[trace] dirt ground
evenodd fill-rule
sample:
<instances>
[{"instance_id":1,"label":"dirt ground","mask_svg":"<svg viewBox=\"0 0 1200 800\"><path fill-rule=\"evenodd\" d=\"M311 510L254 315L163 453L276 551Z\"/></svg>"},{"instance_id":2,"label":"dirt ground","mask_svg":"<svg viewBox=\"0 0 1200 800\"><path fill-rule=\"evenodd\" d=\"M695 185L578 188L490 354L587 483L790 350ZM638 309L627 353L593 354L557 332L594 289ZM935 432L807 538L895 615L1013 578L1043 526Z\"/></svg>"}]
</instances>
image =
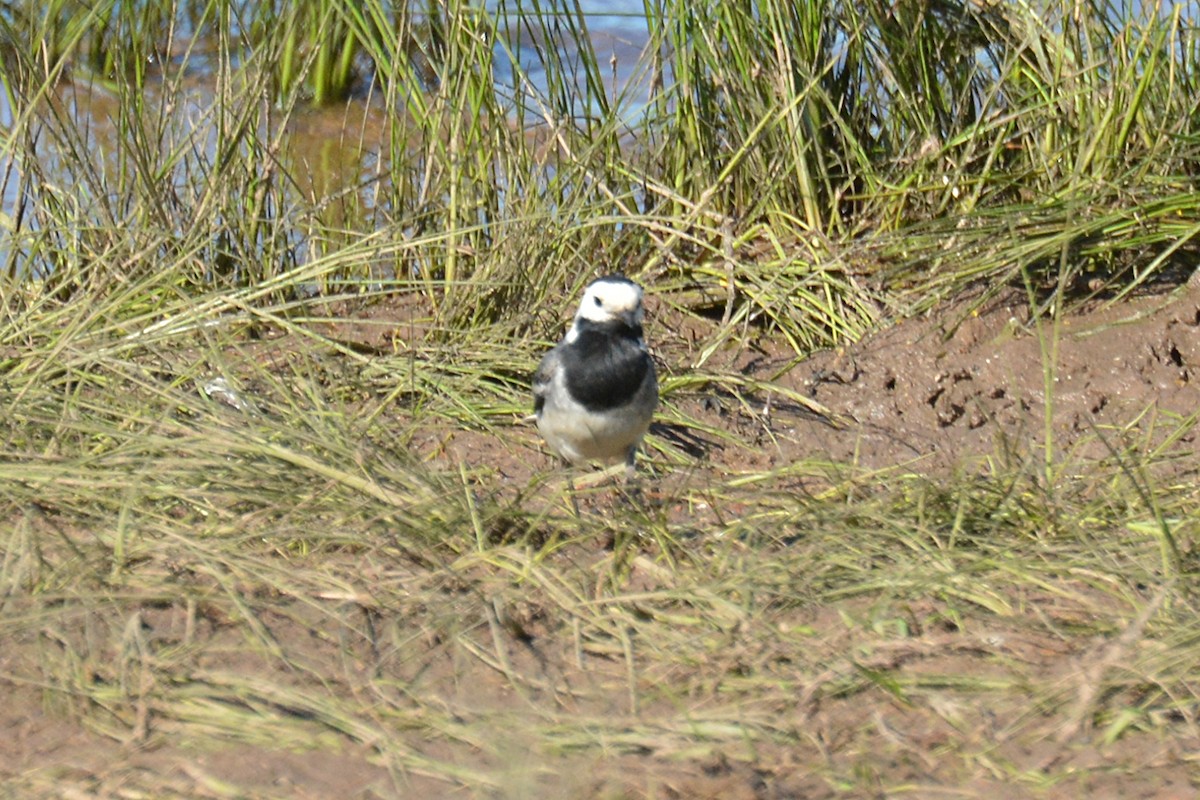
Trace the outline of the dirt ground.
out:
<instances>
[{"instance_id":1,"label":"dirt ground","mask_svg":"<svg viewBox=\"0 0 1200 800\"><path fill-rule=\"evenodd\" d=\"M1048 406L1057 446L1103 458L1131 429L1190 416L1200 404L1200 286L1190 285L1104 307L1102 303L1063 318L1056 346L1030 331L1027 302L1016 292L969 314L963 304L883 331L853 346L818 354L780 375L777 383L828 408L838 425L782 397L757 397L760 407L744 408L727 395L686 394L673 399L682 412L758 445L745 449L682 440L667 423L654 430L669 445L703 450L708 468L725 474L817 459L922 473L987 469L988 460L1031 457L1030 442L1041 439ZM297 753L243 745L222 748L133 747L67 722L59 710L46 707L39 687L5 683L0 722L0 797L54 796L56 781L70 798L197 797L384 798L394 777L357 750ZM1194 798L1197 744L1129 738L1120 747L1024 752L1017 743L1000 743L994 756L1036 769L1048 760L1085 770L1103 762L1130 767L1118 784L1088 780L1063 795L1014 787L973 772L959 786L928 784L928 754L959 734L928 715L899 703L864 704L856 697L828 702L807 720L815 748L837 751L848 731L877 730L879 761L860 768L911 777L911 797L1065 797ZM567 756L552 783L527 783L528 750L515 729L508 778L502 765L491 765L502 778L496 797L817 798L845 796L825 780L804 775L786 752L759 753L758 760L703 756L623 753L598 763ZM435 465L487 459L500 475L518 483L541 465L532 428L517 428L499 444L465 432L430 431L428 459ZM499 675L476 674L471 685L439 678L434 667L413 681L476 704L515 704ZM950 673L967 654L929 643L929 650L875 654L890 666ZM788 363L784 354L750 350L722 353L727 369L762 379ZM648 332L667 373L682 369L686 332L656 326L653 298ZM1018 659L1054 671L1073 654L1051 638L1032 640L1024 633ZM311 634L293 612L275 621L274 636L302 650ZM462 796L418 775L410 778L410 797ZM166 613L144 622L161 633L184 624ZM1020 712L1014 709L987 710L999 731ZM19 655L0 653L0 675L11 674ZM1047 375L1044 355L1049 347L1057 348L1056 368ZM535 673L546 668L529 655L526 666ZM1196 443L1188 434L1178 445L1192 451ZM1044 395L1047 381L1054 387L1051 404ZM1152 767L1139 779L1136 765Z\"/></svg>"},{"instance_id":2,"label":"dirt ground","mask_svg":"<svg viewBox=\"0 0 1200 800\"><path fill-rule=\"evenodd\" d=\"M848 347L820 352L789 368L794 356L764 340L759 347L718 351L705 367L768 382L810 399L827 413L815 413L780 393L755 393L753 406L722 392L682 392L669 400L687 417L731 434L748 448L725 447L719 440L684 433L679 426L660 420L652 430L667 447L700 459L716 474L779 467L805 458L930 475L985 468L989 463L1042 457L1036 443L1045 440L1045 413L1051 414L1053 440L1060 453L1100 459L1126 443L1122 436L1151 427L1173 428L1200 408L1200 337L1200 282L1194 281L1171 292L1153 293L1107 305L1102 300L1062 317L1055 346L1051 320L1033 326L1024 292L1013 290L973 311L969 300L893 326ZM544 457L529 459L530 445L537 446L536 432L528 425L498 439L469 432L431 430L423 442L433 464L449 467L486 460L503 477L519 483L550 462ZM657 304L648 299L648 333L662 375L685 372L696 340L704 335L695 322L654 323ZM1047 379L1053 387L1050 404L1046 399ZM1187 433L1180 444L1189 445L1195 440Z\"/></svg>"},{"instance_id":3,"label":"dirt ground","mask_svg":"<svg viewBox=\"0 0 1200 800\"><path fill-rule=\"evenodd\" d=\"M1050 321L1043 322L1041 334L1029 322L1029 307L1022 294L1014 292L969 315L954 307L935 317L907 322L844 351L823 353L792 370L783 382L851 420L845 431L819 426L796 426L797 438L816 444L834 459L879 468L903 464L917 472L937 472L990 458L1001 459L1029 454L1031 441L1044 441L1045 414L1050 411L1055 446L1088 457L1104 457L1123 443L1119 432L1147 416L1179 421L1200 409L1200 385L1193 374L1200 365L1200 287L1194 282L1170 295L1148 295L1105 308L1102 302L1062 318L1056 346ZM1045 386L1053 386L1049 405Z\"/></svg>"}]
</instances>

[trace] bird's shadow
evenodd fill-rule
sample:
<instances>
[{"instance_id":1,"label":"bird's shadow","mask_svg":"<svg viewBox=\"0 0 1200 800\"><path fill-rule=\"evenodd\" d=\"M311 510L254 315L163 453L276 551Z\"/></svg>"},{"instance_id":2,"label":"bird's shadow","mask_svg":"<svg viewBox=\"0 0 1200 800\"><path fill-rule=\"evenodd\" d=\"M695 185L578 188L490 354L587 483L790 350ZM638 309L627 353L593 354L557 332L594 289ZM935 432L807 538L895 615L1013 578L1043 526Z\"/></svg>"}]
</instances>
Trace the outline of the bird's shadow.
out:
<instances>
[{"instance_id":1,"label":"bird's shadow","mask_svg":"<svg viewBox=\"0 0 1200 800\"><path fill-rule=\"evenodd\" d=\"M692 428L680 424L655 422L649 430L654 435L661 438L691 457L699 459L705 457L714 450L722 449L721 445L715 441L699 434Z\"/></svg>"}]
</instances>

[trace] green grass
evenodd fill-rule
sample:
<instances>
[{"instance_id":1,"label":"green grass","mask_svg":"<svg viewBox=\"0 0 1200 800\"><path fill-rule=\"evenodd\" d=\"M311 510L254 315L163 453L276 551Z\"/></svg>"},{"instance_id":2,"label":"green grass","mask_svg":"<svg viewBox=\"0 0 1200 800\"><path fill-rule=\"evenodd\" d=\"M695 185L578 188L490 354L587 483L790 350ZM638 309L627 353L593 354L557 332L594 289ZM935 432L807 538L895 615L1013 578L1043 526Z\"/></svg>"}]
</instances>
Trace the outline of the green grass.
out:
<instances>
[{"instance_id":1,"label":"green grass","mask_svg":"<svg viewBox=\"0 0 1200 800\"><path fill-rule=\"evenodd\" d=\"M0 684L39 693L48 712L115 741L145 747L359 748L399 786L419 780L468 796L533 796L546 785L581 796L656 796L607 774L598 790L570 765L651 754L659 765L801 761L815 785L850 795L903 788L914 772L884 765L917 761L949 783L976 776L1042 791L1079 773L1025 768L1015 751L1195 734L1195 473L1175 447L1195 421L1161 421L1132 445L1113 432L1109 459L1084 461L1043 440L983 475L934 477L811 461L765 471L699 463L663 437L652 441L653 468L666 486L658 504L624 504L602 489L584 498L603 512L571 517L560 476L535 466L508 480L491 459L534 460L527 377L589 277L618 269L646 282L667 324L699 331L669 351L661 419L721 444L735 463L750 445L687 415L692 394L722 392L747 409L784 387L726 370L719 355L768 343L790 363L976 289L1025 288L1045 336L1047 386L1054 384L1054 321L1074 303L1178 283L1197 256L1197 34L1178 9L1149 20L1106 14L1106 6L953 3L919 14L895 3L701 4L666 1L645 6L651 43L639 83L615 90L573 4L532 5L503 17L454 1L390 15L385 4L303 3L284 19L252 17L226 4L28 4L4 9L4 85L12 114L0 145L6 167L0 331L0 637ZM336 148L355 165L325 176L295 132L332 117L309 106L341 109ZM526 54L536 41L549 84L539 92L522 69L498 81L497 53ZM0 769L26 795L53 793L58 776ZM227 796L273 796L212 779L205 791ZM457 462L454 439L466 436L486 455ZM190 791L141 775L150 794ZM234 389L240 408L211 387L218 377Z\"/></svg>"}]
</instances>

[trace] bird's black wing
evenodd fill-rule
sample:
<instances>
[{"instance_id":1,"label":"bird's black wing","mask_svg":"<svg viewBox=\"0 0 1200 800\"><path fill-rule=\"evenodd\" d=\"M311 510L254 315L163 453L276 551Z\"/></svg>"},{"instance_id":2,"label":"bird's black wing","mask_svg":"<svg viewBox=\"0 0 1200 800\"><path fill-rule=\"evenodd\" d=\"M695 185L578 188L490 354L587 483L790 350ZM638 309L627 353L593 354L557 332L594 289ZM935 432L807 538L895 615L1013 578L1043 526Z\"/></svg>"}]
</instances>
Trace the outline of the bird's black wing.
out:
<instances>
[{"instance_id":1,"label":"bird's black wing","mask_svg":"<svg viewBox=\"0 0 1200 800\"><path fill-rule=\"evenodd\" d=\"M559 357L559 348L556 347L547 353L543 358L533 377L532 384L532 389L534 397L534 414L540 414L545 404L546 395L553 380L555 372L561 368Z\"/></svg>"}]
</instances>

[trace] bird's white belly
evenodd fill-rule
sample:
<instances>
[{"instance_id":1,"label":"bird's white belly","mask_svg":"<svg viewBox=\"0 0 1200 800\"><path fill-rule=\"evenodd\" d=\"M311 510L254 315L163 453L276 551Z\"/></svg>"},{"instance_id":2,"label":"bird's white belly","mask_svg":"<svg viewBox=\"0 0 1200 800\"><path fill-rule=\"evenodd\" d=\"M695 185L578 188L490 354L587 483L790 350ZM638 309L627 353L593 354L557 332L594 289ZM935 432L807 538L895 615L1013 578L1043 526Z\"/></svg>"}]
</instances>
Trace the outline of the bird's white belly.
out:
<instances>
[{"instance_id":1,"label":"bird's white belly","mask_svg":"<svg viewBox=\"0 0 1200 800\"><path fill-rule=\"evenodd\" d=\"M624 458L631 447L636 445L649 428L651 415L627 407L601 412L588 411L583 406L568 400L565 404L546 404L538 422L539 431L548 444L565 459L573 463L579 463L591 460L606 461Z\"/></svg>"}]
</instances>

